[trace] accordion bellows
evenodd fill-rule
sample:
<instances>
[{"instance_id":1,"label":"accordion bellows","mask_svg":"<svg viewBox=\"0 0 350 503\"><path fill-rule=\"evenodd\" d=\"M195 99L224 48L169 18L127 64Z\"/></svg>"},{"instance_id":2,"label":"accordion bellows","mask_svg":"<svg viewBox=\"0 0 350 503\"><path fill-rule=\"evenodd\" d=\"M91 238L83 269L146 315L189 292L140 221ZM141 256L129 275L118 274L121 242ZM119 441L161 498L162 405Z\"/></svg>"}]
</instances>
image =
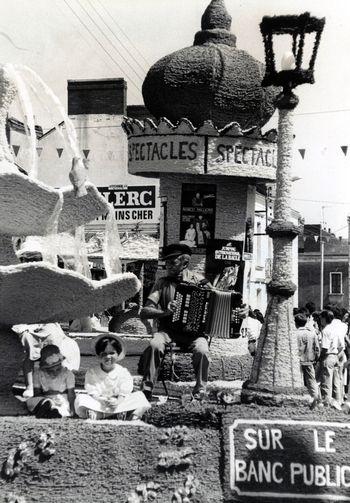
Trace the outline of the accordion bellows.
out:
<instances>
[{"instance_id":1,"label":"accordion bellows","mask_svg":"<svg viewBox=\"0 0 350 503\"><path fill-rule=\"evenodd\" d=\"M16 266L0 267L0 324L9 325L25 323L37 323L65 321L89 315L95 312L99 312L113 305L119 304L125 300L134 296L140 290L140 282L134 274L130 273L117 274L108 279L97 281L90 280L76 272L58 268L46 262L21 264Z\"/></svg>"}]
</instances>

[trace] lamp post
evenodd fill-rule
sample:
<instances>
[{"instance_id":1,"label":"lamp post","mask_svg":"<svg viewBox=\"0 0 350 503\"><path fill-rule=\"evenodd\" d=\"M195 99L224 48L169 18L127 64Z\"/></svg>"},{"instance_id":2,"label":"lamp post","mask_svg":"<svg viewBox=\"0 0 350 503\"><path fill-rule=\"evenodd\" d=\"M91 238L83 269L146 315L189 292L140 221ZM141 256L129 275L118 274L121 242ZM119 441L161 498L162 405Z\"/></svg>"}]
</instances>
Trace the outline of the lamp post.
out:
<instances>
[{"instance_id":1,"label":"lamp post","mask_svg":"<svg viewBox=\"0 0 350 503\"><path fill-rule=\"evenodd\" d=\"M299 233L299 228L291 222L291 173L293 130L293 111L298 103L298 98L291 90L302 83L314 83L314 66L325 19L312 18L308 12L298 16L284 16L264 17L260 25L265 48L266 70L262 85L283 87L276 101L279 112L277 169L276 178L276 193L273 222L265 230L273 240L273 263L272 278L267 287L270 299L267 308L265 322L262 328L249 380L244 383L242 391L242 401L269 404L298 399L304 390L302 382L293 314L293 295L297 287L292 283L292 241ZM282 71L276 71L273 42L277 35L291 35L292 48L282 58ZM303 67L305 36L315 35L313 49L307 68Z\"/></svg>"}]
</instances>

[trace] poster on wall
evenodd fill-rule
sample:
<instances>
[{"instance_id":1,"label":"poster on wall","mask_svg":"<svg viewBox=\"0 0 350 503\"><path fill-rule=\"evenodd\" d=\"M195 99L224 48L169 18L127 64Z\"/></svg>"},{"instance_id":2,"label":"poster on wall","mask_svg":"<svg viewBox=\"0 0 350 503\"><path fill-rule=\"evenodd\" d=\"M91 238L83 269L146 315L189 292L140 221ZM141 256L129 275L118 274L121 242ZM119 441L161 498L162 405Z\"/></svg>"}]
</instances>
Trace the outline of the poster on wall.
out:
<instances>
[{"instance_id":1,"label":"poster on wall","mask_svg":"<svg viewBox=\"0 0 350 503\"><path fill-rule=\"evenodd\" d=\"M242 259L243 249L243 241L216 239L208 240L206 251L206 278L212 283L215 288L225 291L235 291L243 294L244 262Z\"/></svg>"},{"instance_id":2,"label":"poster on wall","mask_svg":"<svg viewBox=\"0 0 350 503\"><path fill-rule=\"evenodd\" d=\"M117 185L105 187L98 187L99 192L112 204L115 211L115 217L118 222L122 222L131 223L140 221L155 222L159 222L159 211L156 207L156 186L139 186ZM105 216L100 219L105 219Z\"/></svg>"},{"instance_id":3,"label":"poster on wall","mask_svg":"<svg viewBox=\"0 0 350 503\"><path fill-rule=\"evenodd\" d=\"M213 239L215 230L216 191L216 185L210 184L182 184L181 214L180 231L180 242L186 244L192 248L193 253L205 253L209 240Z\"/></svg>"}]
</instances>

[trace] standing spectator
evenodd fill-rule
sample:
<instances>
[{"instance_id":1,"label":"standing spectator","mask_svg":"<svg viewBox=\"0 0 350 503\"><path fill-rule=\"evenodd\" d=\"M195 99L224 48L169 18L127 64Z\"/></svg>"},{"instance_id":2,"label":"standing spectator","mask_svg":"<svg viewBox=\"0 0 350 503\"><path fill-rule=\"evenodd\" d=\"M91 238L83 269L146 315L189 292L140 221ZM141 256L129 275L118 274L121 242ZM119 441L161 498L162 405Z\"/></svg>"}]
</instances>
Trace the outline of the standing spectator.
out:
<instances>
[{"instance_id":1,"label":"standing spectator","mask_svg":"<svg viewBox=\"0 0 350 503\"><path fill-rule=\"evenodd\" d=\"M312 398L317 400L319 393L319 391L315 375L315 365L320 355L320 348L318 339L315 331L307 327L307 317L301 313L295 316L295 324L297 329L298 343L300 362L305 384Z\"/></svg>"},{"instance_id":2,"label":"standing spectator","mask_svg":"<svg viewBox=\"0 0 350 503\"><path fill-rule=\"evenodd\" d=\"M329 310L323 310L320 315L321 321L321 325L323 329L322 334L322 341L321 360L322 364L321 383L321 392L323 400L330 404L333 394L340 406L341 399L341 395L339 375L339 363L338 354L341 349L341 342L339 339L337 330L332 323L334 316L333 312Z\"/></svg>"},{"instance_id":3,"label":"standing spectator","mask_svg":"<svg viewBox=\"0 0 350 503\"><path fill-rule=\"evenodd\" d=\"M348 327L347 324L342 321L343 315L342 309L337 306L333 306L332 311L334 315L334 319L332 322L332 327L337 333L339 340L339 350L338 354L339 364L339 375L341 395L341 403L343 402L344 394L344 376L345 364L347 359L345 351L346 347L346 343Z\"/></svg>"},{"instance_id":4,"label":"standing spectator","mask_svg":"<svg viewBox=\"0 0 350 503\"><path fill-rule=\"evenodd\" d=\"M262 325L260 321L256 317L251 307L249 305L248 317L244 318L240 329L240 333L242 337L247 337L248 341L248 347L249 353L253 356L255 356L256 350L256 346L258 338L259 338Z\"/></svg>"},{"instance_id":5,"label":"standing spectator","mask_svg":"<svg viewBox=\"0 0 350 503\"><path fill-rule=\"evenodd\" d=\"M310 315L312 315L312 313L316 311L316 308L315 303L310 301L305 304L305 308L309 311Z\"/></svg>"}]
</instances>

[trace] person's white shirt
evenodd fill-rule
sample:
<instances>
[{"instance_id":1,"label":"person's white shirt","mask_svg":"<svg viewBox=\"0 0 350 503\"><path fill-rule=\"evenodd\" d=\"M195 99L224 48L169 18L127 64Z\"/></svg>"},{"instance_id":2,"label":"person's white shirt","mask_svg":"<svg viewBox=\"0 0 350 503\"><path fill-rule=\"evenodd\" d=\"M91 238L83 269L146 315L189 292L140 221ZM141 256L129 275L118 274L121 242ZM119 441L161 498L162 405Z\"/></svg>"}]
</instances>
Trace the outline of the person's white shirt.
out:
<instances>
[{"instance_id":1,"label":"person's white shirt","mask_svg":"<svg viewBox=\"0 0 350 503\"><path fill-rule=\"evenodd\" d=\"M256 319L249 316L245 318L244 318L241 325L240 333L242 337L247 337L248 341L257 341L260 335L261 328L262 326L261 322L257 319Z\"/></svg>"},{"instance_id":2,"label":"person's white shirt","mask_svg":"<svg viewBox=\"0 0 350 503\"><path fill-rule=\"evenodd\" d=\"M326 325L322 332L322 349L327 350L327 354L333 354L337 355L340 351L345 349L345 339L346 331L344 334L344 327L341 325L345 325L339 320L334 319L330 324Z\"/></svg>"},{"instance_id":3,"label":"person's white shirt","mask_svg":"<svg viewBox=\"0 0 350 503\"><path fill-rule=\"evenodd\" d=\"M331 325L332 329L336 332L338 338L339 338L342 349L345 350L346 344L345 339L347 334L347 330L348 328L347 324L338 319L334 318L330 325Z\"/></svg>"}]
</instances>

